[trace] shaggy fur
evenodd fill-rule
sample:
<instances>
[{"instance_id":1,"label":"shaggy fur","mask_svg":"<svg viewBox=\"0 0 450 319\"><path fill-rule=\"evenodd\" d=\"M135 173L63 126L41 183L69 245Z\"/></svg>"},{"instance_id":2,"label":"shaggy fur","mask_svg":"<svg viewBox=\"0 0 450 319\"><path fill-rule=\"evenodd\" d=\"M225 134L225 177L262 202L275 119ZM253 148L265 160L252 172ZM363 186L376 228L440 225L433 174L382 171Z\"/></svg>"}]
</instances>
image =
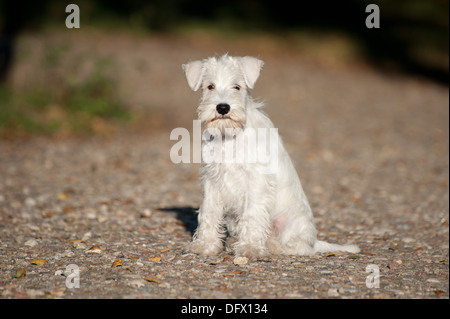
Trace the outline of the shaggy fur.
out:
<instances>
[{"instance_id":1,"label":"shaggy fur","mask_svg":"<svg viewBox=\"0 0 450 319\"><path fill-rule=\"evenodd\" d=\"M311 208L306 197L297 174L280 138L277 133L276 138L276 147L272 147L270 155L277 165L275 171L268 172L267 167L268 163L259 161L253 162L247 161L251 154L242 162L237 161L225 162L221 161L203 162L201 170L203 194L203 201L199 210L198 220L199 224L188 250L199 254L212 255L220 253L223 249L223 241L227 231L237 240L233 246L235 255L251 258L263 256L267 254L310 255L318 252L337 251L359 252L358 246L332 244L317 240ZM251 57L233 57L225 55L187 63L183 67L189 86L195 91L201 88L202 94L197 115L209 132L203 142L202 149L210 149L213 142L224 150L243 136L246 147L251 142L245 132L252 130L274 128L272 122L261 109L262 104L254 102L249 93L258 78L263 64L261 60ZM258 148L265 141L257 136ZM239 154L236 150L233 155L236 159Z\"/></svg>"}]
</instances>

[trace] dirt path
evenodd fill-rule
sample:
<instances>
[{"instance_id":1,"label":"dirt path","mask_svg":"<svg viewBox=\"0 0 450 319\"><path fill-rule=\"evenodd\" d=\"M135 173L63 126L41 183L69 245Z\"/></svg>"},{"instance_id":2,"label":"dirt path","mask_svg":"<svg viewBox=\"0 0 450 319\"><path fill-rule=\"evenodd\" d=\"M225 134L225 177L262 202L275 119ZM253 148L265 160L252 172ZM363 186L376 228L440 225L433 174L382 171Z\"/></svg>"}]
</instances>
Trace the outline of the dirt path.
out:
<instances>
[{"instance_id":1,"label":"dirt path","mask_svg":"<svg viewBox=\"0 0 450 319\"><path fill-rule=\"evenodd\" d=\"M135 46L133 53L148 64L148 73L124 73L119 77L135 83L136 101L152 104L166 119L158 130L148 133L125 134L107 138L73 139L32 139L0 142L0 298L345 298L449 298L449 195L448 176L449 150L448 89L425 81L384 75L369 69L334 68L306 63L294 55L260 54L267 63L253 95L267 100L267 111L278 128L293 159L313 209L320 238L339 243L356 242L363 250L359 255L327 254L310 257L272 257L242 265L235 265L229 251L211 259L183 253L183 247L189 241L196 224L194 211L201 201L197 164L174 165L170 160L170 131L179 125L191 129L198 95L189 91L181 72L180 64L190 59L202 58L211 54L211 46L193 46L183 51L184 43L145 39L140 43L124 41L118 48L118 56ZM73 273L69 273L68 265L75 265L79 271L79 288L71 288ZM367 286L366 281L378 269L380 274L379 288ZM133 85L121 86L123 96L132 96ZM156 56L160 56L161 64L152 63Z\"/></svg>"}]
</instances>

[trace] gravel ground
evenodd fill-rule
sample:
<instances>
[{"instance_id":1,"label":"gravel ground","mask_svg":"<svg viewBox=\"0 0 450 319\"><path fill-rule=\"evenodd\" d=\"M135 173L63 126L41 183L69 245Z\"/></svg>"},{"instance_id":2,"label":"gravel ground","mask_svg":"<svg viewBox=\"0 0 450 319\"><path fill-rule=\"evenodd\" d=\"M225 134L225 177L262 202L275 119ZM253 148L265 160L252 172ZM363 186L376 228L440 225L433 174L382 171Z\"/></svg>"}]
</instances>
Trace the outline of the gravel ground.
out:
<instances>
[{"instance_id":1,"label":"gravel ground","mask_svg":"<svg viewBox=\"0 0 450 319\"><path fill-rule=\"evenodd\" d=\"M276 125L295 164L314 212L319 238L332 242L358 244L363 251L355 255L340 253L303 257L270 257L242 264L235 264L233 255L227 250L217 257L204 257L182 252L196 226L195 212L201 201L197 164L173 164L168 155L174 142L169 139L170 131L178 125L191 129L198 95L190 92L181 72L180 64L190 59L202 58L214 53L211 46L200 44L181 51L186 43L147 39L140 45L122 40L118 55L136 45L133 54L146 61L155 72L144 75L148 87L162 78L157 68L163 69L165 75L157 90L169 93L156 96L150 91L137 90L136 101L150 101L163 116L157 129L136 133L124 133L106 137L78 138L50 138L36 137L24 140L0 141L0 298L377 298L449 298L449 116L448 88L422 80L382 74L369 68L347 68L307 63L294 54L280 55L269 50L259 56L267 62L253 95L266 99L268 113ZM365 284L376 273L370 269L380 270L379 288ZM73 287L78 281L68 265L75 265L79 272L79 288ZM125 80L134 79L139 87L143 79L129 73ZM245 45L234 49L244 55ZM152 63L157 55L164 65ZM96 50L96 38L92 37L92 50ZM248 54L259 55L250 48ZM20 78L20 66L16 75Z\"/></svg>"}]
</instances>

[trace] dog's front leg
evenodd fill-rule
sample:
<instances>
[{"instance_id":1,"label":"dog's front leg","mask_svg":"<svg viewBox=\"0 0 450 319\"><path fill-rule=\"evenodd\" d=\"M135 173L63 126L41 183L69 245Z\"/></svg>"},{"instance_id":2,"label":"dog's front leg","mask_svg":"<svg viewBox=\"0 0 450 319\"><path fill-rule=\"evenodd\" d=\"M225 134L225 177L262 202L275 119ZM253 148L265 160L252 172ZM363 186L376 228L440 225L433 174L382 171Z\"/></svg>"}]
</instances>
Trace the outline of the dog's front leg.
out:
<instances>
[{"instance_id":1,"label":"dog's front leg","mask_svg":"<svg viewBox=\"0 0 450 319\"><path fill-rule=\"evenodd\" d=\"M223 249L223 242L222 240L225 235L223 216L224 214L220 192L216 190L213 184L206 181L203 186L204 192L204 197L199 210L198 221L198 227L189 246L189 250L195 253L206 255L215 255L220 253Z\"/></svg>"},{"instance_id":2,"label":"dog's front leg","mask_svg":"<svg viewBox=\"0 0 450 319\"><path fill-rule=\"evenodd\" d=\"M270 232L270 211L273 206L273 189L268 184L266 180L261 183L257 183L255 179L249 179L253 181L251 186L247 190L245 201L242 213L237 224L237 232L238 240L234 245L234 251L236 256L252 258L262 257L268 253L266 246L267 239Z\"/></svg>"}]
</instances>

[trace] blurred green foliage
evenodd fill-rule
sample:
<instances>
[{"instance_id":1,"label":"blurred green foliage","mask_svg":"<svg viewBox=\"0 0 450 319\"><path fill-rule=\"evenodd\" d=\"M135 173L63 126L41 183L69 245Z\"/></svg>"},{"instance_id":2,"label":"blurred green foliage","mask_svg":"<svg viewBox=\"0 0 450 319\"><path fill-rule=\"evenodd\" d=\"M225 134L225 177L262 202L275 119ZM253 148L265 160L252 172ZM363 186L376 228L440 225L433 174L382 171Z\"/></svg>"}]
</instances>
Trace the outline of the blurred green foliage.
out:
<instances>
[{"instance_id":1,"label":"blurred green foliage","mask_svg":"<svg viewBox=\"0 0 450 319\"><path fill-rule=\"evenodd\" d=\"M131 119L130 113L120 101L115 91L115 84L105 73L106 63L99 61L91 74L83 81L79 83L61 82L57 88L43 86L14 90L7 85L0 85L0 136L6 137L17 135L26 135L31 133L54 134L74 134L109 133L111 129L110 123L114 121L125 122Z\"/></svg>"},{"instance_id":2,"label":"blurred green foliage","mask_svg":"<svg viewBox=\"0 0 450 319\"><path fill-rule=\"evenodd\" d=\"M73 85L68 88L61 103L67 106L70 113L75 114L79 113L90 117L91 116L105 118L129 119L129 114L121 104L115 92L115 86L111 79L102 72L102 64L100 63L89 77L79 85Z\"/></svg>"}]
</instances>

